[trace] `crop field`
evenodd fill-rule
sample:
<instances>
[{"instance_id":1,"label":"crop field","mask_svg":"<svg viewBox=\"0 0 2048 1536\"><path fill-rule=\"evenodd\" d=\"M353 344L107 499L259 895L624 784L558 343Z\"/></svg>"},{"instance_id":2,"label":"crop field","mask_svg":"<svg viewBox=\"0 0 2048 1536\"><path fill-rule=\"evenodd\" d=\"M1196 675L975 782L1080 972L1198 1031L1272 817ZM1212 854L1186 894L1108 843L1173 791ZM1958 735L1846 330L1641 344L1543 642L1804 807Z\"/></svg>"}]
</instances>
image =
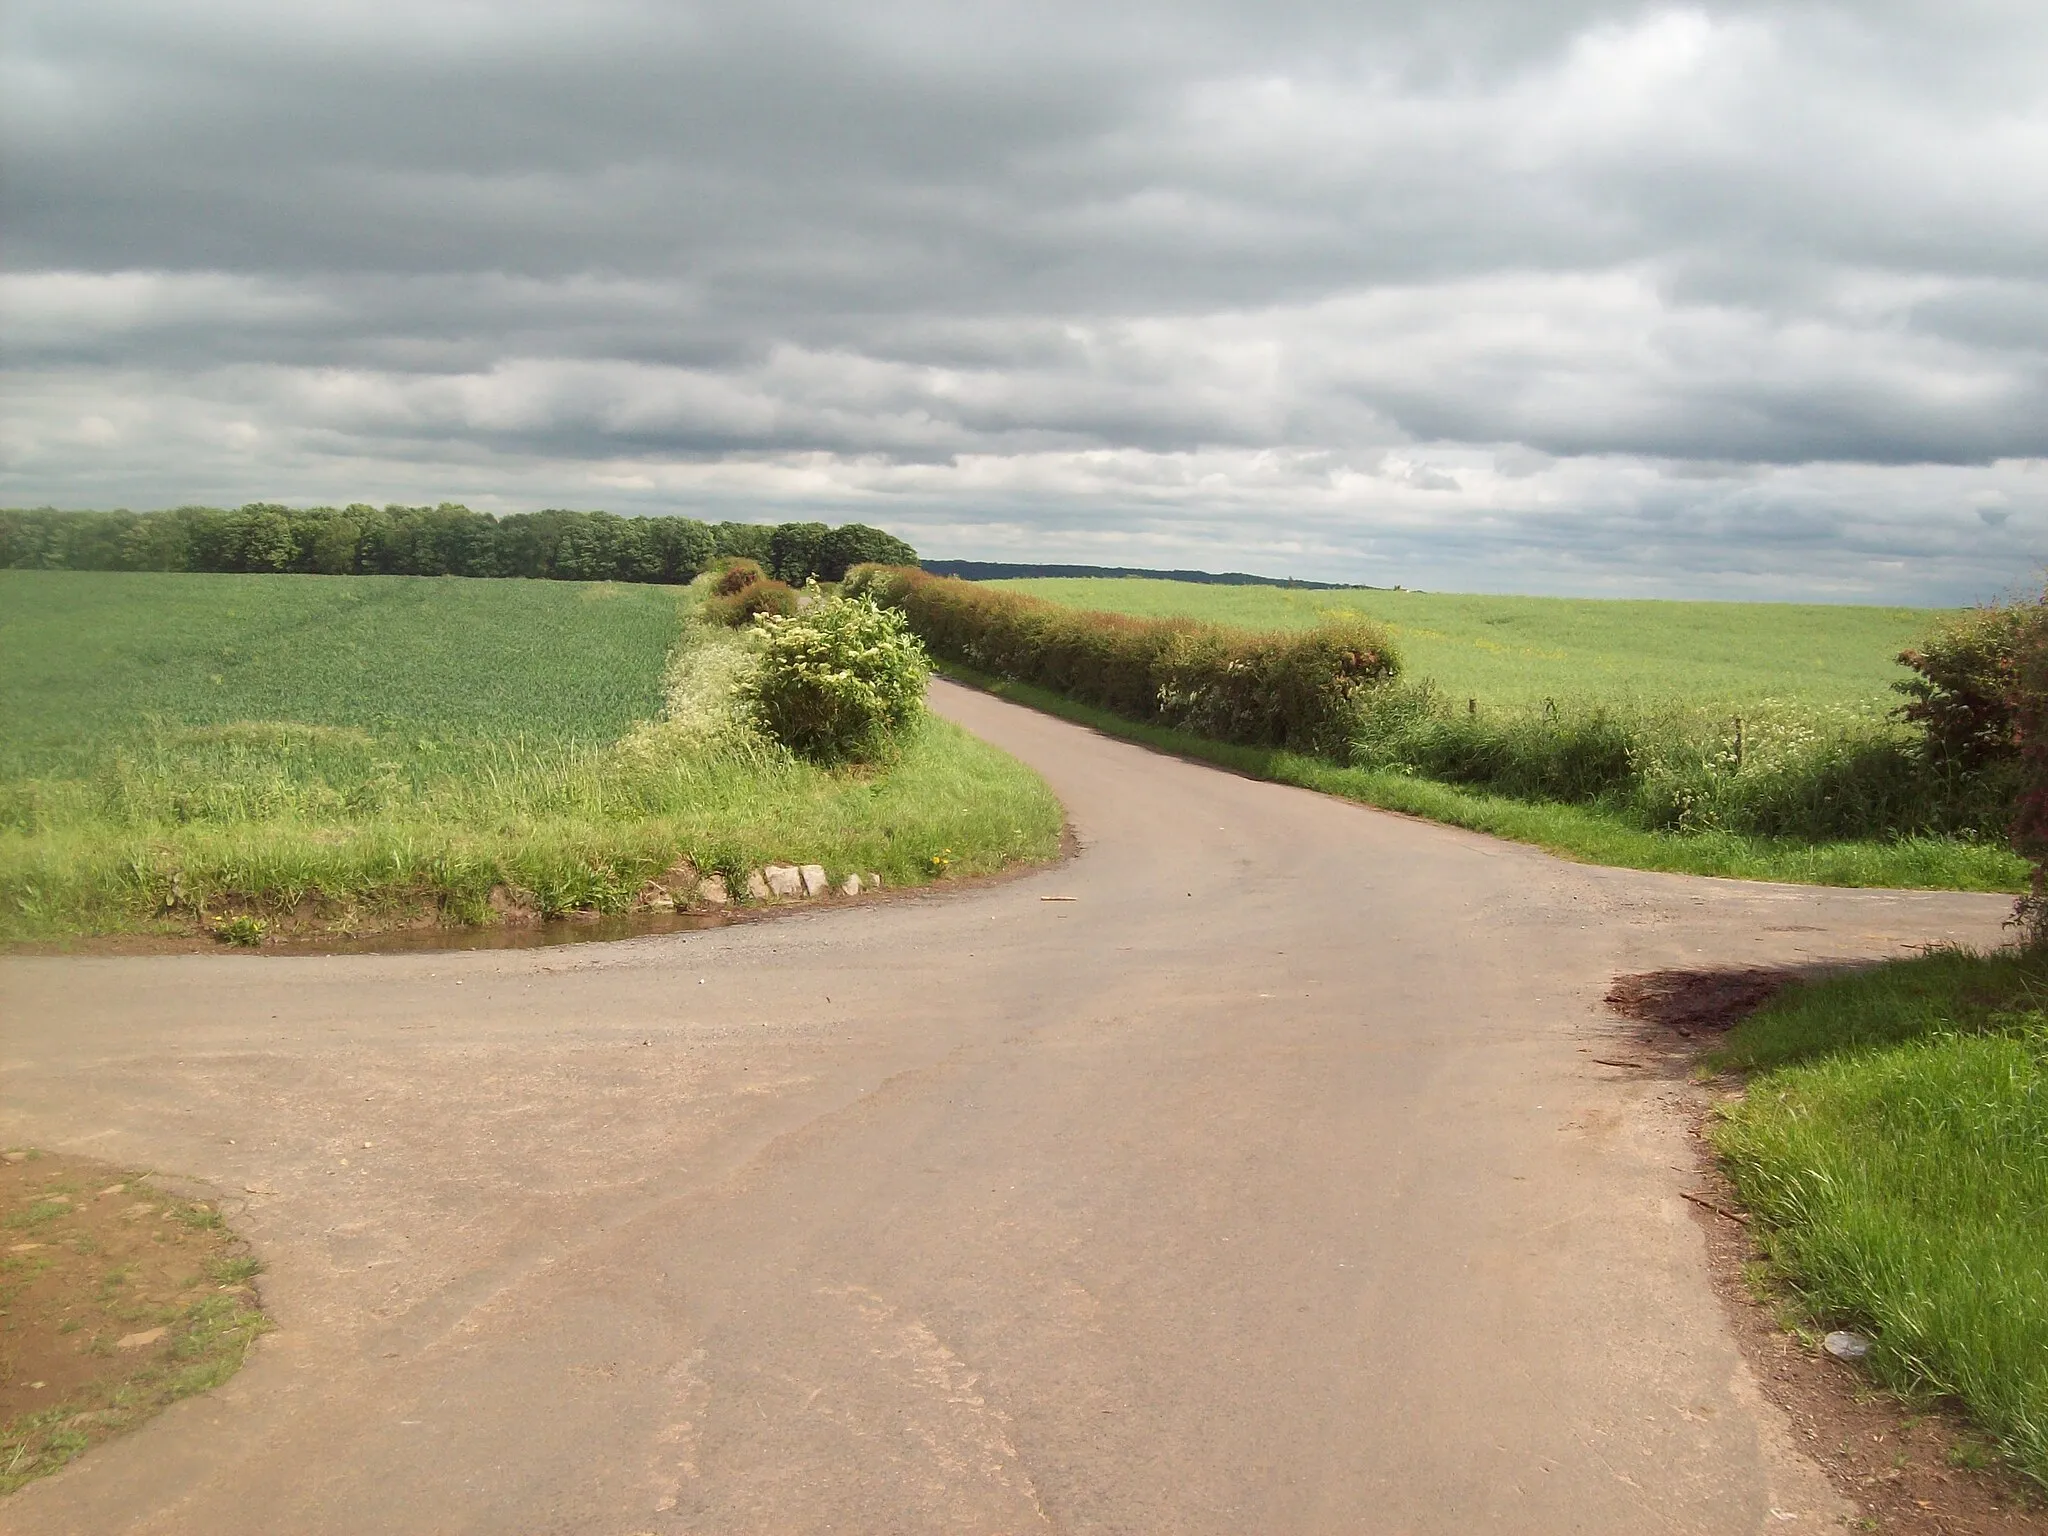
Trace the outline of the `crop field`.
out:
<instances>
[{"instance_id":1,"label":"crop field","mask_svg":"<svg viewBox=\"0 0 2048 1536\"><path fill-rule=\"evenodd\" d=\"M1897 702L1888 685L1906 675L1893 660L1941 615L1937 610L1848 606L1566 599L1375 591L1308 591L1271 587L1227 587L1144 579L1028 579L993 583L1067 605L1142 616L1182 615L1253 629L1310 627L1330 612L1363 613L1389 629L1412 678L1430 677L1451 697L1507 706L1594 699L1635 704L1750 707L1768 700L1882 712Z\"/></svg>"},{"instance_id":2,"label":"crop field","mask_svg":"<svg viewBox=\"0 0 2048 1536\"><path fill-rule=\"evenodd\" d=\"M435 759L510 740L592 744L610 741L661 707L663 665L678 625L678 594L659 587L390 577L271 578L225 575L0 572L0 647L11 661L0 673L0 779L91 774L111 748L170 737L183 743L373 744L379 757L440 768Z\"/></svg>"},{"instance_id":3,"label":"crop field","mask_svg":"<svg viewBox=\"0 0 2048 1536\"><path fill-rule=\"evenodd\" d=\"M697 730L690 719L728 714L730 671L685 665L703 648L728 645L690 617L691 592L670 587L508 580L0 571L0 938L22 940L119 931L191 931L213 912L258 911L305 926L366 929L425 920L488 921L495 887L529 891L542 913L621 910L645 881L683 856L706 872L802 861L912 884L942 867L968 874L1056 849L1061 811L1034 774L941 721L927 720L885 770L827 771L742 733Z\"/></svg>"}]
</instances>

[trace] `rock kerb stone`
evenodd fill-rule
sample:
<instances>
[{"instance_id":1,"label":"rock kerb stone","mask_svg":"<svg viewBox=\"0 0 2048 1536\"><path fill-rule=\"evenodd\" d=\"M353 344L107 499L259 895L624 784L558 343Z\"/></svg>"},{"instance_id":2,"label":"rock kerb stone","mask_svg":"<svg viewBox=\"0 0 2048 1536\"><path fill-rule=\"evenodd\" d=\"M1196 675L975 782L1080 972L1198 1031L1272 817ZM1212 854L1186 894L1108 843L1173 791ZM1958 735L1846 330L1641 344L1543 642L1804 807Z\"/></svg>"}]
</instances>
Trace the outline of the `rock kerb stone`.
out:
<instances>
[{"instance_id":1,"label":"rock kerb stone","mask_svg":"<svg viewBox=\"0 0 2048 1536\"><path fill-rule=\"evenodd\" d=\"M830 883L823 867L814 864L799 867L799 872L803 893L808 897L817 897L826 894L830 889Z\"/></svg>"},{"instance_id":2,"label":"rock kerb stone","mask_svg":"<svg viewBox=\"0 0 2048 1536\"><path fill-rule=\"evenodd\" d=\"M762 873L767 891L772 896L782 898L801 898L805 893L804 872L799 867L772 864L765 867Z\"/></svg>"}]
</instances>

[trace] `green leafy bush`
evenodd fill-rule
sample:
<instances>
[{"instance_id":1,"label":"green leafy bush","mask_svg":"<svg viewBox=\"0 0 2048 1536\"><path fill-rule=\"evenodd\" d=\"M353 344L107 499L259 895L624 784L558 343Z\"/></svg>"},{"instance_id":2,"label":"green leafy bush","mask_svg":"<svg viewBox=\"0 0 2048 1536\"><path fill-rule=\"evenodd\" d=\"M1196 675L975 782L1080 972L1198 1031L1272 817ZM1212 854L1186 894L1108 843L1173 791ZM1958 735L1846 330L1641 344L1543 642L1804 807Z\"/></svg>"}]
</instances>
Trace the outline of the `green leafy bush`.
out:
<instances>
[{"instance_id":1,"label":"green leafy bush","mask_svg":"<svg viewBox=\"0 0 2048 1536\"><path fill-rule=\"evenodd\" d=\"M759 668L737 686L765 731L801 755L823 761L871 759L886 754L894 737L919 718L930 667L923 648L900 613L880 607L865 596L852 599L818 599L799 614L761 618L762 647Z\"/></svg>"},{"instance_id":2,"label":"green leafy bush","mask_svg":"<svg viewBox=\"0 0 2048 1536\"><path fill-rule=\"evenodd\" d=\"M1341 750L1360 696L1398 673L1398 662L1383 630L1366 619L1340 619L1303 632L1259 633L1183 619L1143 619L1065 608L1026 596L908 569L868 565L850 571L845 588L899 610L933 651L998 676L1032 683L1138 721L1174 726L1233 743L1309 750Z\"/></svg>"},{"instance_id":3,"label":"green leafy bush","mask_svg":"<svg viewBox=\"0 0 2048 1536\"><path fill-rule=\"evenodd\" d=\"M2012 699L2015 754L2014 808L2010 829L2012 847L2032 865L2029 892L2019 901L2014 920L2030 948L2048 947L2048 603L2030 605L2015 632Z\"/></svg>"},{"instance_id":4,"label":"green leafy bush","mask_svg":"<svg viewBox=\"0 0 2048 1536\"><path fill-rule=\"evenodd\" d=\"M1893 686L1908 698L1899 715L1922 731L1930 758L1969 770L2015 755L2014 712L2019 679L2018 652L2038 615L2035 605L1979 608L1943 624L1918 647L1901 652L1897 660L1917 675Z\"/></svg>"}]
</instances>

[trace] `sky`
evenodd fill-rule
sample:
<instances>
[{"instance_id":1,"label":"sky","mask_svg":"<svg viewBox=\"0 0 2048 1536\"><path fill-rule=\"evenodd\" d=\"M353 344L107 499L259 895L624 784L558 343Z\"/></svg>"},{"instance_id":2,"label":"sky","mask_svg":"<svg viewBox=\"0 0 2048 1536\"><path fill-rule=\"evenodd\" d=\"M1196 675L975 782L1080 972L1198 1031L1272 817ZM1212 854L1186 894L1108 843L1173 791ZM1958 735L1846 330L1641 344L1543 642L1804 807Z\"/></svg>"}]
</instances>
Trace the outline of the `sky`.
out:
<instances>
[{"instance_id":1,"label":"sky","mask_svg":"<svg viewBox=\"0 0 2048 1536\"><path fill-rule=\"evenodd\" d=\"M1648 6L1581 0L1135 0L1101 3L374 0L9 0L0 31L0 504L79 506L406 501L877 523L937 557L1203 567L1445 590L1952 604L2040 587L2048 554L2048 9L2039 0Z\"/></svg>"}]
</instances>

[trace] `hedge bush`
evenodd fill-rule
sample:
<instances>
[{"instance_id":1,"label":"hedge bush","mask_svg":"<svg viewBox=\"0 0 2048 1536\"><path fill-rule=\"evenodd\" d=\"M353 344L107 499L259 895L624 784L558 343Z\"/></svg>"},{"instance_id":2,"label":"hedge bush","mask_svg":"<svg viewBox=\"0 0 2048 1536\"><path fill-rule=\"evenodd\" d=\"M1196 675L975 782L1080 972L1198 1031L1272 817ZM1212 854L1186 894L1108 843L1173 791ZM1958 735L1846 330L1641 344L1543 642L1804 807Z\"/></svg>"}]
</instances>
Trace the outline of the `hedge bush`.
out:
<instances>
[{"instance_id":1,"label":"hedge bush","mask_svg":"<svg viewBox=\"0 0 2048 1536\"><path fill-rule=\"evenodd\" d=\"M1908 698L1899 715L1923 731L1929 756L1965 770L2016 756L2015 719L2020 681L2018 652L2039 620L2038 605L1980 607L1943 624L1921 646L1901 652L1897 659L1918 675L1893 686Z\"/></svg>"},{"instance_id":2,"label":"hedge bush","mask_svg":"<svg viewBox=\"0 0 2048 1536\"><path fill-rule=\"evenodd\" d=\"M933 652L989 673L1035 684L1141 722L1169 725L1228 742L1315 752L1342 748L1360 694L1397 676L1399 662L1383 630L1363 619L1334 621L1307 632L1257 633L1189 620L1136 618L1066 608L1024 595L904 568L867 566L849 572L846 590L899 610Z\"/></svg>"},{"instance_id":3,"label":"hedge bush","mask_svg":"<svg viewBox=\"0 0 2048 1536\"><path fill-rule=\"evenodd\" d=\"M863 597L848 599L815 598L795 616L764 616L757 625L763 639L759 664L737 687L765 732L800 754L818 761L865 760L887 755L895 737L921 714L930 662L904 617Z\"/></svg>"},{"instance_id":4,"label":"hedge bush","mask_svg":"<svg viewBox=\"0 0 2048 1536\"><path fill-rule=\"evenodd\" d=\"M723 558L713 563L711 568L714 578L711 585L713 595L724 597L736 594L752 584L769 579L760 563L750 558L736 556Z\"/></svg>"},{"instance_id":5,"label":"hedge bush","mask_svg":"<svg viewBox=\"0 0 2048 1536\"><path fill-rule=\"evenodd\" d=\"M2030 947L2048 947L2048 602L2028 606L2014 622L2010 689L2016 785L2011 833L2012 846L2032 867L2030 891L2018 904L2014 920Z\"/></svg>"},{"instance_id":6,"label":"hedge bush","mask_svg":"<svg viewBox=\"0 0 2048 1536\"><path fill-rule=\"evenodd\" d=\"M739 627L760 616L790 616L798 612L797 592L785 582L760 577L758 566L745 562L753 571L736 570L721 577L715 585L713 595L705 600L702 613L707 622ZM728 588L728 581L733 575L745 578Z\"/></svg>"}]
</instances>

